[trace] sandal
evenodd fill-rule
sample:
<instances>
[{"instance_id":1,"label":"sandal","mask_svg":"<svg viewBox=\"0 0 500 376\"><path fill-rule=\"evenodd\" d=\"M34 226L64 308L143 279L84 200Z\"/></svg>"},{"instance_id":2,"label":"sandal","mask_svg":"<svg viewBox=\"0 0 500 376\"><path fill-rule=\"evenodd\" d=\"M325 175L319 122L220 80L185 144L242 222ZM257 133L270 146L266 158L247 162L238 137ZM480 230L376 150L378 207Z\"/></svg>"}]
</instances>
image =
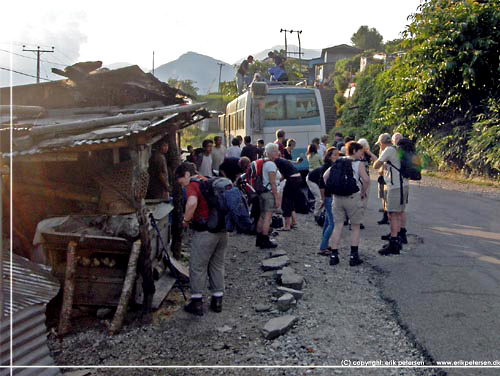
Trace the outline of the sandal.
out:
<instances>
[{"instance_id":1,"label":"sandal","mask_svg":"<svg viewBox=\"0 0 500 376\"><path fill-rule=\"evenodd\" d=\"M331 252L329 249L325 249L327 250L321 250L316 254L323 256L329 256Z\"/></svg>"},{"instance_id":2,"label":"sandal","mask_svg":"<svg viewBox=\"0 0 500 376\"><path fill-rule=\"evenodd\" d=\"M296 224L292 224L291 227L291 229L297 229L298 227L298 225Z\"/></svg>"}]
</instances>

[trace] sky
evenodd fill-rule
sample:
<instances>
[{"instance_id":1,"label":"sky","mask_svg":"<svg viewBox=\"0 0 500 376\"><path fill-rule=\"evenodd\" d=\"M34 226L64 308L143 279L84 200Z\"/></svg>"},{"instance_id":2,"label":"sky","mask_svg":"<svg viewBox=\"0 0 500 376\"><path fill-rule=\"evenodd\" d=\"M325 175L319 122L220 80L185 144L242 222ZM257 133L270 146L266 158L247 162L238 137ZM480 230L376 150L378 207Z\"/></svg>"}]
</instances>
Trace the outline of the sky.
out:
<instances>
[{"instance_id":1,"label":"sky","mask_svg":"<svg viewBox=\"0 0 500 376\"><path fill-rule=\"evenodd\" d=\"M284 33L280 33L280 29L302 30L301 43L304 48L319 49L340 44L351 44L350 38L362 24L376 28L386 41L397 38L409 22L406 18L415 11L422 0L335 0L310 2L293 0L283 1L201 1L197 0L181 1L97 1L93 0L79 1L18 1L2 2L0 6L0 67L13 69L31 75L36 75L36 53L23 51L23 44L29 49L43 48L49 50L54 46L55 52L42 54L41 77L53 79L59 78L49 73L52 67L62 68L75 62L101 60L106 65L119 62L134 63L150 71L152 65L152 55L155 51L155 67L173 60L190 50L232 64L246 56L280 44L284 44ZM34 82L34 78L23 76L17 73L12 75L16 84ZM10 74L0 69L0 86L9 86ZM288 44L297 44L297 34L287 34Z\"/></svg>"}]
</instances>

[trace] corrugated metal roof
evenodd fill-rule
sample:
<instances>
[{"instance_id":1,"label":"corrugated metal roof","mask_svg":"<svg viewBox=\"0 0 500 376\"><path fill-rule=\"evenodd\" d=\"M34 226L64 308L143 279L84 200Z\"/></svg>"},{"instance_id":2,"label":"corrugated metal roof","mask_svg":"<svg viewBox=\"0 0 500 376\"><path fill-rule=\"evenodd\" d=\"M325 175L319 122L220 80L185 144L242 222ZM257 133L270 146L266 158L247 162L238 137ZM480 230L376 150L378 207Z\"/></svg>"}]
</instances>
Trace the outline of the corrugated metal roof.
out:
<instances>
[{"instance_id":1,"label":"corrugated metal roof","mask_svg":"<svg viewBox=\"0 0 500 376\"><path fill-rule=\"evenodd\" d=\"M58 293L60 286L59 281L53 277L48 269L40 265L34 263L18 255L12 254L12 293L13 297L12 304L12 312L15 313L34 304L46 304ZM9 257L5 257L3 264L3 289L4 305L3 316L9 316L11 312L10 295L11 290L10 277L11 273L10 269L11 263Z\"/></svg>"},{"instance_id":2,"label":"corrugated metal roof","mask_svg":"<svg viewBox=\"0 0 500 376\"><path fill-rule=\"evenodd\" d=\"M45 325L46 318L45 314L46 304L59 292L59 282L50 274L49 270L13 253L12 258L12 289L10 284L11 268L10 256L4 259L2 276L4 280L3 287L4 309L0 326L0 365L8 367L11 363L15 366L53 366L54 362L50 355L46 342L47 329ZM14 370L14 375L60 375L59 370L55 368L27 368ZM1 376L10 374L10 369L1 369L0 373ZM12 314L12 334L10 330L11 312ZM12 355L10 351L11 335L12 337ZM12 290L12 306L11 308L10 295Z\"/></svg>"},{"instance_id":3,"label":"corrugated metal roof","mask_svg":"<svg viewBox=\"0 0 500 376\"><path fill-rule=\"evenodd\" d=\"M127 122L97 128L83 132L79 134L63 135L46 140L40 141L35 145L25 150L21 150L10 153L3 153L3 157L12 157L50 152L77 147L85 145L115 143L136 134L150 131L171 119L177 117L180 113L194 111L203 107L204 103L198 104L169 106L164 108L172 107L176 112L163 116L161 120L154 122L146 120ZM81 121L86 120L98 119L109 116L101 114L85 114L71 115L71 111L59 111L52 117L36 120L35 124L54 125L60 123L63 119L72 121L77 120ZM140 109L136 110L140 113Z\"/></svg>"}]
</instances>

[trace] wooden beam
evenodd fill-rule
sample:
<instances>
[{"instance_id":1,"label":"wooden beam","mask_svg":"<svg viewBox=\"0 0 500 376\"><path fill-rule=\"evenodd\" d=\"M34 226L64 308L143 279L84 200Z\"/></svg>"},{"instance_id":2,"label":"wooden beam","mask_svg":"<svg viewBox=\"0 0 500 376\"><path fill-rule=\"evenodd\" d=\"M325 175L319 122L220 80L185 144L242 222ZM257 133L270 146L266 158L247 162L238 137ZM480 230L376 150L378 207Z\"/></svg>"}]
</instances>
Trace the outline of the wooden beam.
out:
<instances>
[{"instance_id":1,"label":"wooden beam","mask_svg":"<svg viewBox=\"0 0 500 376\"><path fill-rule=\"evenodd\" d=\"M77 162L79 157L79 153L75 152L59 152L55 153L54 152L50 153L46 153L30 155L21 155L15 157L15 162Z\"/></svg>"},{"instance_id":2,"label":"wooden beam","mask_svg":"<svg viewBox=\"0 0 500 376\"><path fill-rule=\"evenodd\" d=\"M20 184L16 182L14 186L14 191L17 193L21 193L39 196L53 197L61 199L90 203L99 203L99 197L95 195L84 193L71 191L67 191L64 186L56 187L47 187L42 185L24 184Z\"/></svg>"},{"instance_id":3,"label":"wooden beam","mask_svg":"<svg viewBox=\"0 0 500 376\"><path fill-rule=\"evenodd\" d=\"M68 244L66 262L66 268L63 292L63 299L60 316L58 331L58 336L61 338L70 331L70 320L74 294L75 280L76 256L76 249L77 243L70 241Z\"/></svg>"}]
</instances>

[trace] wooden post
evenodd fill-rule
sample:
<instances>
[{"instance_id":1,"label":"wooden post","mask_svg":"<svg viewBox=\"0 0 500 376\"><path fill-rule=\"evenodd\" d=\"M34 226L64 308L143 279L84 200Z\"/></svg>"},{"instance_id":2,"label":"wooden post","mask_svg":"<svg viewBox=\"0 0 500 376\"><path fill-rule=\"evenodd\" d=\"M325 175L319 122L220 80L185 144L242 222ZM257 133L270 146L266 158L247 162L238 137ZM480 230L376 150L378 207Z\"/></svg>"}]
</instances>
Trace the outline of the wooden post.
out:
<instances>
[{"instance_id":1,"label":"wooden post","mask_svg":"<svg viewBox=\"0 0 500 376\"><path fill-rule=\"evenodd\" d=\"M124 318L128 308L128 304L131 296L137 273L137 263L141 249L141 241L139 240L134 242L128 262L127 271L123 287L118 306L115 313L114 317L109 330L110 335L113 335L121 330Z\"/></svg>"},{"instance_id":2,"label":"wooden post","mask_svg":"<svg viewBox=\"0 0 500 376\"><path fill-rule=\"evenodd\" d=\"M180 151L177 142L177 132L179 128L179 123L171 123L168 129L167 139L169 146L167 165L168 165L170 181L172 188L172 193L174 209L172 213L172 225L171 229L172 237L172 243L171 248L174 258L180 259L181 255L182 237L183 230L182 223L184 211L182 188L175 180L175 170L181 164L180 155Z\"/></svg>"},{"instance_id":3,"label":"wooden post","mask_svg":"<svg viewBox=\"0 0 500 376\"><path fill-rule=\"evenodd\" d=\"M153 297L155 290L153 275L151 255L151 246L148 221L146 216L145 205L140 193L140 182L141 170L145 169L145 165L148 161L146 155L148 149L143 145L136 145L136 150L131 153L134 161L132 179L132 185L133 199L139 226L140 237L142 246L139 258L139 270L142 277L142 285L144 294L143 307L143 313L149 313L151 310Z\"/></svg>"},{"instance_id":4,"label":"wooden post","mask_svg":"<svg viewBox=\"0 0 500 376\"><path fill-rule=\"evenodd\" d=\"M68 243L67 252L66 265L65 278L63 292L63 299L60 316L58 334L61 337L68 333L70 329L70 320L73 302L75 281L74 283L76 260L76 242L71 241Z\"/></svg>"}]
</instances>

